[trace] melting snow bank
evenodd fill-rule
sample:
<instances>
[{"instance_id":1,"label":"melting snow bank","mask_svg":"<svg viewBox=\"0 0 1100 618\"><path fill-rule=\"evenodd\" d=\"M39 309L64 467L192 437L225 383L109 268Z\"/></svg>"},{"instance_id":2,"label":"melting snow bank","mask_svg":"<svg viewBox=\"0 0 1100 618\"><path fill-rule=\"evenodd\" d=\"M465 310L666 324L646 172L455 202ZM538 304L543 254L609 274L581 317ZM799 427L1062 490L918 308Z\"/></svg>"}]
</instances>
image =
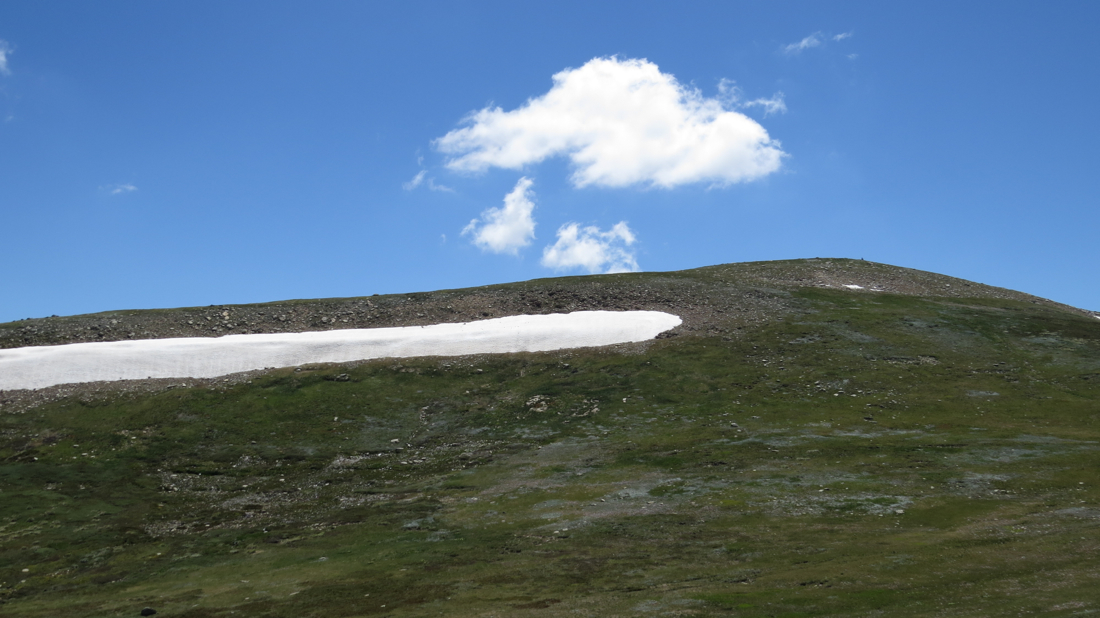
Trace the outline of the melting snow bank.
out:
<instances>
[{"instance_id":1,"label":"melting snow bank","mask_svg":"<svg viewBox=\"0 0 1100 618\"><path fill-rule=\"evenodd\" d=\"M66 344L0 350L0 390L37 389L60 384L150 378L209 378L257 369L289 367L315 363L334 363L392 357L449 356L488 353L532 352L645 341L682 323L678 316L658 311L582 311L566 314L512 316L473 322L422 326L292 333L228 335L218 338L184 338Z\"/></svg>"}]
</instances>

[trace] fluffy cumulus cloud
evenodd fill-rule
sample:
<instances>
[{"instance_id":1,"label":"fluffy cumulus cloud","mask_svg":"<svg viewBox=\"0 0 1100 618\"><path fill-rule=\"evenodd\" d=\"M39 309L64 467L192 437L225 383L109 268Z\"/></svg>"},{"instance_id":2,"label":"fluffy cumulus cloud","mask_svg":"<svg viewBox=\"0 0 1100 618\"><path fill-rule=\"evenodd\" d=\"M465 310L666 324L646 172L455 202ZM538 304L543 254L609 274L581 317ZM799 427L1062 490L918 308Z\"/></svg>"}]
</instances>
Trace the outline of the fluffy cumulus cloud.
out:
<instances>
[{"instance_id":1,"label":"fluffy cumulus cloud","mask_svg":"<svg viewBox=\"0 0 1100 618\"><path fill-rule=\"evenodd\" d=\"M595 58L579 68L567 69L553 76L553 88L511 112L492 106L470 114L463 125L435 141L436 148L450 156L446 166L457 171L478 172L492 168L519 169L554 156L567 156L576 168L571 179L575 186L621 187L639 185L667 188L699 182L723 185L756 179L778 170L785 153L760 124L726 105L721 98L706 98L696 89L680 84L673 75L662 73L656 64L641 59Z\"/></svg>"},{"instance_id":2,"label":"fluffy cumulus cloud","mask_svg":"<svg viewBox=\"0 0 1100 618\"><path fill-rule=\"evenodd\" d=\"M462 234L472 236L473 242L484 250L499 253L517 254L519 249L528 245L534 237L535 222L533 216L534 204L531 188L533 181L523 176L517 183L512 191L505 196L503 208L490 208L482 212L479 218L474 219L463 229Z\"/></svg>"},{"instance_id":3,"label":"fluffy cumulus cloud","mask_svg":"<svg viewBox=\"0 0 1100 618\"><path fill-rule=\"evenodd\" d=\"M7 75L11 73L10 69L8 65L9 61L9 57L13 51L12 46L7 41L0 39L0 74Z\"/></svg>"},{"instance_id":4,"label":"fluffy cumulus cloud","mask_svg":"<svg viewBox=\"0 0 1100 618\"><path fill-rule=\"evenodd\" d=\"M625 222L620 222L607 231L602 231L594 226L581 227L578 223L569 223L558 229L556 243L545 248L541 262L544 266L558 270L582 268L591 273L605 273L634 272L639 270L634 253L628 249L637 239Z\"/></svg>"}]
</instances>

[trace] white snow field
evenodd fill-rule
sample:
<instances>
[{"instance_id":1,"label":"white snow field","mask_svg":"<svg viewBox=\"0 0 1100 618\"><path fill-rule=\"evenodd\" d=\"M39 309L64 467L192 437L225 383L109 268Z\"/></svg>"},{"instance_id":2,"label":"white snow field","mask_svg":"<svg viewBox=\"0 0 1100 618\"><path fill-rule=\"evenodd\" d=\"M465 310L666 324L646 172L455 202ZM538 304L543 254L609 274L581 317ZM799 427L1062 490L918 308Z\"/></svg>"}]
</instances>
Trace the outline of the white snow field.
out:
<instances>
[{"instance_id":1,"label":"white snow field","mask_svg":"<svg viewBox=\"0 0 1100 618\"><path fill-rule=\"evenodd\" d=\"M532 352L646 341L682 323L678 316L657 311L580 311L567 314L523 315L469 322L421 326L291 333L229 335L217 338L179 338L37 346L0 350L0 390L35 389L61 384L153 378L210 378L251 370L289 367L315 363L335 363L391 357L447 356L489 353Z\"/></svg>"}]
</instances>

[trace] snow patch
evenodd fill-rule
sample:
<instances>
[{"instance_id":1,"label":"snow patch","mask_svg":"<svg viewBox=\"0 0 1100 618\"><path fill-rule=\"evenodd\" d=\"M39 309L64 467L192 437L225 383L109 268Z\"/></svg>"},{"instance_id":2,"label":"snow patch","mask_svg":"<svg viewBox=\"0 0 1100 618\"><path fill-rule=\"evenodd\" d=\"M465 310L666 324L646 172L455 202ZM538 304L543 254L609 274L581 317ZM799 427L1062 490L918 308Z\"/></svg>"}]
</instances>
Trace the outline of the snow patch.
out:
<instances>
[{"instance_id":1,"label":"snow patch","mask_svg":"<svg viewBox=\"0 0 1100 618\"><path fill-rule=\"evenodd\" d=\"M853 284L845 284L844 287L851 289L864 289L862 286Z\"/></svg>"},{"instance_id":2,"label":"snow patch","mask_svg":"<svg viewBox=\"0 0 1100 618\"><path fill-rule=\"evenodd\" d=\"M679 316L657 311L582 311L565 314L513 316L472 322L421 326L291 333L230 335L217 338L180 338L38 346L0 350L0 390L37 389L60 384L154 378L210 378L246 371L321 363L334 363L392 357L449 356L489 353L532 352L607 345L648 340L683 323Z\"/></svg>"}]
</instances>

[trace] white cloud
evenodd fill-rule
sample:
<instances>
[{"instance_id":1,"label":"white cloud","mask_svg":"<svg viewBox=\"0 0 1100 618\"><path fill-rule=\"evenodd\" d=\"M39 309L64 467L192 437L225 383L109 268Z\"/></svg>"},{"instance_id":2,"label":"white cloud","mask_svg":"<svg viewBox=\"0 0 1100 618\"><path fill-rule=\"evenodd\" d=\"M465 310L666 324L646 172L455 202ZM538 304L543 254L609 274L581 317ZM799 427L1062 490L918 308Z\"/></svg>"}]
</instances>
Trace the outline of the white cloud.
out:
<instances>
[{"instance_id":1,"label":"white cloud","mask_svg":"<svg viewBox=\"0 0 1100 618\"><path fill-rule=\"evenodd\" d=\"M638 271L639 267L633 252L626 249L636 241L636 237L625 222L619 222L608 231L604 232L594 226L581 227L576 223L569 223L558 229L556 242L543 250L542 266L560 270L581 267L592 273L603 272L607 273L630 272Z\"/></svg>"},{"instance_id":2,"label":"white cloud","mask_svg":"<svg viewBox=\"0 0 1100 618\"><path fill-rule=\"evenodd\" d=\"M833 41L841 41L848 38L852 37L854 34L853 30L849 32L839 34L832 37Z\"/></svg>"},{"instance_id":3,"label":"white cloud","mask_svg":"<svg viewBox=\"0 0 1100 618\"><path fill-rule=\"evenodd\" d=\"M11 71L8 65L9 57L14 50L12 46L6 41L0 38L0 74L6 75L10 75Z\"/></svg>"},{"instance_id":4,"label":"white cloud","mask_svg":"<svg viewBox=\"0 0 1100 618\"><path fill-rule=\"evenodd\" d=\"M759 107L763 108L765 117L778 113L787 113L787 108L784 99L784 93L778 92L770 98L760 98L744 103L741 107Z\"/></svg>"},{"instance_id":5,"label":"white cloud","mask_svg":"<svg viewBox=\"0 0 1100 618\"><path fill-rule=\"evenodd\" d=\"M638 184L667 188L704 181L720 185L756 179L778 170L785 154L759 123L725 106L725 99L706 98L696 89L685 86L647 60L608 58L595 58L578 69L568 69L554 75L550 91L507 113L499 107L488 107L468 115L463 126L434 141L437 149L451 156L446 166L457 171L480 172L493 167L516 169L556 156L568 156L576 168L571 179L575 186L623 187Z\"/></svg>"},{"instance_id":6,"label":"white cloud","mask_svg":"<svg viewBox=\"0 0 1100 618\"><path fill-rule=\"evenodd\" d=\"M820 32L815 32L798 42L787 45L782 48L785 54L794 55L800 53L804 50L820 46L822 43L821 39L822 33Z\"/></svg>"},{"instance_id":7,"label":"white cloud","mask_svg":"<svg viewBox=\"0 0 1100 618\"><path fill-rule=\"evenodd\" d=\"M105 190L111 195L115 195L137 191L138 189L135 185L128 183L110 185L102 188Z\"/></svg>"},{"instance_id":8,"label":"white cloud","mask_svg":"<svg viewBox=\"0 0 1100 618\"><path fill-rule=\"evenodd\" d=\"M530 188L534 182L524 176L517 183L512 191L504 197L504 208L489 208L482 212L479 218L472 220L462 231L462 235L472 235L474 244L485 250L497 253L517 254L519 249L528 245L534 237L535 222L532 214L535 206L532 200L533 193Z\"/></svg>"}]
</instances>

